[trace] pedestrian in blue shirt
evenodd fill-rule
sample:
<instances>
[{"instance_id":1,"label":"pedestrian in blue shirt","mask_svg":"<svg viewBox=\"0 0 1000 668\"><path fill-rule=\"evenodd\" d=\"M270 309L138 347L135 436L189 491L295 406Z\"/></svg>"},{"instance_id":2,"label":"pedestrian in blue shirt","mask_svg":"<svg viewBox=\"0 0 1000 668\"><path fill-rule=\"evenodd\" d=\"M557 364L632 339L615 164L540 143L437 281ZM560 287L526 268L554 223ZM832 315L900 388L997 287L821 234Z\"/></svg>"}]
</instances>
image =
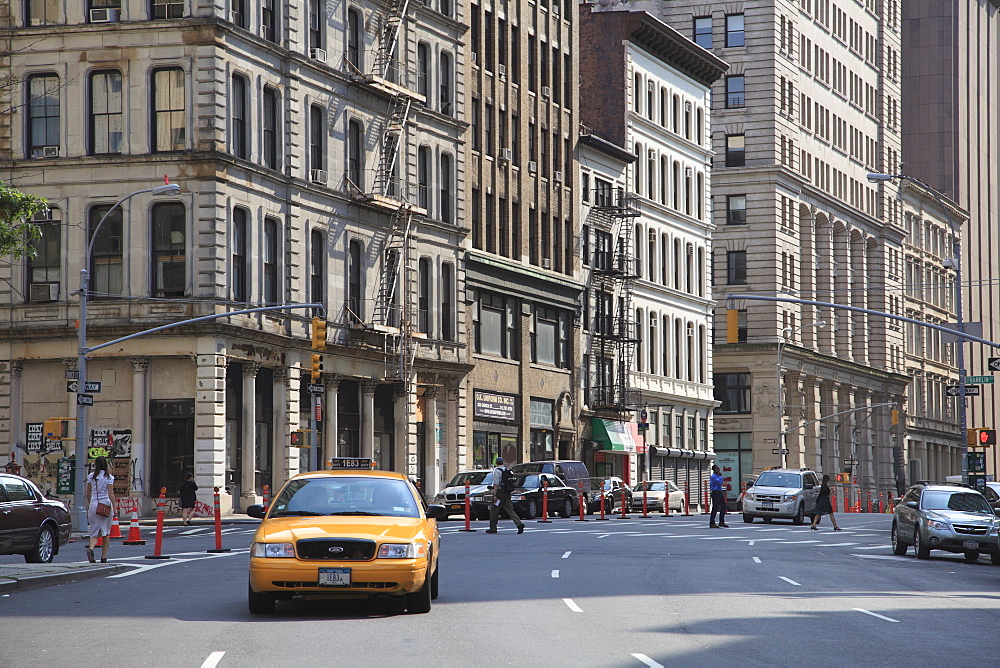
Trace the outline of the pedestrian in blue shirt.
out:
<instances>
[{"instance_id":1,"label":"pedestrian in blue shirt","mask_svg":"<svg viewBox=\"0 0 1000 668\"><path fill-rule=\"evenodd\" d=\"M725 519L727 504L725 482L718 465L713 465L710 480L711 508L710 521L710 528L728 528ZM718 512L719 518L719 522L717 525L715 519Z\"/></svg>"}]
</instances>

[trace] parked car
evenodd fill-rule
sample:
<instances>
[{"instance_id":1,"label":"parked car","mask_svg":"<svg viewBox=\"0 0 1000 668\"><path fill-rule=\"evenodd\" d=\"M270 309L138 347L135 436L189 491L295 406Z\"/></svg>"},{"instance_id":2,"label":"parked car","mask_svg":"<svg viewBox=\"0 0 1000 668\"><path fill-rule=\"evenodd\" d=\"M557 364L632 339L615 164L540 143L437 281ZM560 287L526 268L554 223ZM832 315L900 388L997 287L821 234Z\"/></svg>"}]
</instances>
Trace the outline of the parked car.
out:
<instances>
[{"instance_id":1,"label":"parked car","mask_svg":"<svg viewBox=\"0 0 1000 668\"><path fill-rule=\"evenodd\" d=\"M511 495L511 499L516 511L521 518L530 519L541 517L543 504L543 485L547 482L548 496L548 512L550 516L557 514L567 518L579 511L579 506L577 490L569 486L557 476L544 473L522 473L515 476L515 488ZM492 492L486 492L472 496L473 511L477 517L485 519L489 517L490 507L494 499Z\"/></svg>"},{"instance_id":2,"label":"parked car","mask_svg":"<svg viewBox=\"0 0 1000 668\"><path fill-rule=\"evenodd\" d=\"M811 515L815 507L820 487L816 473L806 468L794 469L774 467L760 473L752 487L748 488L743 496L742 511L744 522L752 523L755 517L761 517L766 522L770 522L775 517L792 519L794 524L802 525L806 515Z\"/></svg>"},{"instance_id":3,"label":"parked car","mask_svg":"<svg viewBox=\"0 0 1000 668\"><path fill-rule=\"evenodd\" d=\"M31 480L11 474L0 473L0 555L21 554L28 563L50 563L61 547L69 541L72 526L70 512L61 501L46 499Z\"/></svg>"},{"instance_id":4,"label":"parked car","mask_svg":"<svg viewBox=\"0 0 1000 668\"><path fill-rule=\"evenodd\" d=\"M995 512L1000 510L1000 482L987 482L981 490L988 502Z\"/></svg>"},{"instance_id":5,"label":"parked car","mask_svg":"<svg viewBox=\"0 0 1000 668\"><path fill-rule=\"evenodd\" d=\"M908 546L913 545L916 558L927 559L932 549L964 554L967 561L977 561L983 552L989 553L993 564L1000 566L1000 520L982 493L971 487L955 483L934 483L924 481L911 486L895 509L891 532L893 554L902 556L907 552Z\"/></svg>"},{"instance_id":6,"label":"parked car","mask_svg":"<svg viewBox=\"0 0 1000 668\"><path fill-rule=\"evenodd\" d=\"M608 477L606 478L592 478L590 482L590 496L587 507L589 514L600 512L602 497L604 501L604 510L606 514L614 513L615 508L621 509L622 493L625 492L626 510L630 512L633 507L633 492L620 477Z\"/></svg>"},{"instance_id":7,"label":"parked car","mask_svg":"<svg viewBox=\"0 0 1000 668\"><path fill-rule=\"evenodd\" d=\"M447 514L444 519L451 515L460 515L464 517L465 507L466 483L470 483L469 492L470 496L487 491L487 486L491 485L493 469L475 469L462 471L456 474L442 491L434 496L433 503L441 505L445 507Z\"/></svg>"},{"instance_id":8,"label":"parked car","mask_svg":"<svg viewBox=\"0 0 1000 668\"><path fill-rule=\"evenodd\" d=\"M636 509L641 509L643 504L643 495L645 491L647 507L649 511L664 511L664 500L669 492L670 507L671 511L681 513L684 507L684 493L673 481L645 481L633 487L633 502Z\"/></svg>"},{"instance_id":9,"label":"parked car","mask_svg":"<svg viewBox=\"0 0 1000 668\"><path fill-rule=\"evenodd\" d=\"M582 461L568 460L544 460L515 464L509 467L513 473L548 473L557 476L575 490L579 490L581 483L584 493L585 503L589 502L590 486L590 474L586 466Z\"/></svg>"}]
</instances>

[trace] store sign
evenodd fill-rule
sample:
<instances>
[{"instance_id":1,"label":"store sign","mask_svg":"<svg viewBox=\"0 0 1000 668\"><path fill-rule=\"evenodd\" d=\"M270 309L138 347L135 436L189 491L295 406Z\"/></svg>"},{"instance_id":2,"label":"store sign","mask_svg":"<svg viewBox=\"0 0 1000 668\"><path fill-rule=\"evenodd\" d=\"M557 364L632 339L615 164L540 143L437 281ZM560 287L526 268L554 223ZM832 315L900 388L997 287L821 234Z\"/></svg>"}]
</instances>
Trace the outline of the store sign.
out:
<instances>
[{"instance_id":1,"label":"store sign","mask_svg":"<svg viewBox=\"0 0 1000 668\"><path fill-rule=\"evenodd\" d=\"M516 396L476 390L474 394L474 417L496 420L516 421Z\"/></svg>"}]
</instances>

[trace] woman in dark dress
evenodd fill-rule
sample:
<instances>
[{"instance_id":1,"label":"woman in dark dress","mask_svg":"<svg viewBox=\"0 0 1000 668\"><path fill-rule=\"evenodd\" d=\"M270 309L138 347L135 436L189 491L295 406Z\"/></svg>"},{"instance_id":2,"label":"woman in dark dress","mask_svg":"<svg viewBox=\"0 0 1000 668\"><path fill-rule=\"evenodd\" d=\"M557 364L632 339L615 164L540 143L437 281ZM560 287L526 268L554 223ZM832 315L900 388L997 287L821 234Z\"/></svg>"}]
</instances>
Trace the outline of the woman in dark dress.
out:
<instances>
[{"instance_id":1,"label":"woman in dark dress","mask_svg":"<svg viewBox=\"0 0 1000 668\"><path fill-rule=\"evenodd\" d=\"M834 526L836 532L841 530L837 523L834 514L834 510L831 501L831 490L829 485L830 479L830 475L824 475L813 515L811 529L818 530L817 526L823 514L824 515L829 515Z\"/></svg>"},{"instance_id":2,"label":"woman in dark dress","mask_svg":"<svg viewBox=\"0 0 1000 668\"><path fill-rule=\"evenodd\" d=\"M180 506L182 510L182 516L183 524L189 525L194 515L196 503L196 492L198 488L197 484L194 482L192 474L189 472L185 474L185 479L180 486Z\"/></svg>"}]
</instances>

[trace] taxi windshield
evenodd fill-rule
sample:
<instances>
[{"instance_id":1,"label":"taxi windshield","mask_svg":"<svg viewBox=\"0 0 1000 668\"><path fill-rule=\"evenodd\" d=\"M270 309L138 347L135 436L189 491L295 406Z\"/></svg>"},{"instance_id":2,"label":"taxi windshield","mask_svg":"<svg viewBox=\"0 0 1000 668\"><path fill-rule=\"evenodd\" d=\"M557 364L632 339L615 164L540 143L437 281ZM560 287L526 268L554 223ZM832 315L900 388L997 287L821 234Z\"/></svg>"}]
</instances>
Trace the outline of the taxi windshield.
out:
<instances>
[{"instance_id":1,"label":"taxi windshield","mask_svg":"<svg viewBox=\"0 0 1000 668\"><path fill-rule=\"evenodd\" d=\"M464 486L467 482L471 485L487 485L491 484L492 474L493 470L480 470L482 471L463 472L454 476L447 486L451 487Z\"/></svg>"},{"instance_id":2,"label":"taxi windshield","mask_svg":"<svg viewBox=\"0 0 1000 668\"><path fill-rule=\"evenodd\" d=\"M420 514L418 504L406 481L391 478L332 476L331 477L298 479L290 481L273 503L269 517L310 516L385 516L418 518Z\"/></svg>"},{"instance_id":3,"label":"taxi windshield","mask_svg":"<svg viewBox=\"0 0 1000 668\"><path fill-rule=\"evenodd\" d=\"M634 491L642 492L643 491L666 491L666 482L657 482L645 481L635 486Z\"/></svg>"},{"instance_id":4,"label":"taxi windshield","mask_svg":"<svg viewBox=\"0 0 1000 668\"><path fill-rule=\"evenodd\" d=\"M797 473L776 472L772 471L765 471L760 474L754 484L755 486L768 487L777 487L797 489L801 488L801 475Z\"/></svg>"}]
</instances>

